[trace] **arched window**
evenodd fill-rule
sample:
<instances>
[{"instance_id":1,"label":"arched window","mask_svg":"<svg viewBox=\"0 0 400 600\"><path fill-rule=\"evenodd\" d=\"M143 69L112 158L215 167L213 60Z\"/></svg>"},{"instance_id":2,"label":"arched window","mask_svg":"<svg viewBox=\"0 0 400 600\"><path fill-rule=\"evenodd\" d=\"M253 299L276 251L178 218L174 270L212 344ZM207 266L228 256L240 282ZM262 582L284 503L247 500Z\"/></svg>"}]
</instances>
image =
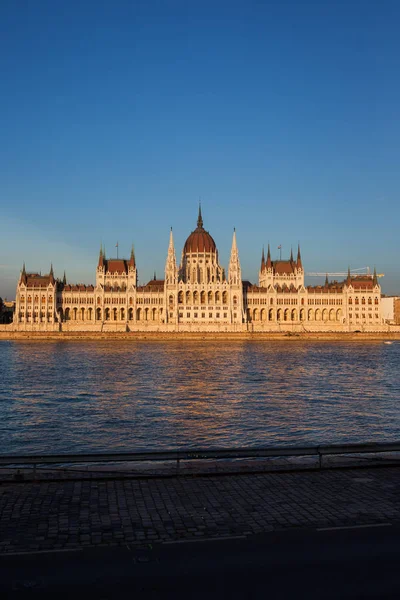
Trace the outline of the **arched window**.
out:
<instances>
[{"instance_id":1,"label":"arched window","mask_svg":"<svg viewBox=\"0 0 400 600\"><path fill-rule=\"evenodd\" d=\"M292 309L291 314L291 319L292 321L296 321L297 319L297 313L296 309Z\"/></svg>"},{"instance_id":2,"label":"arched window","mask_svg":"<svg viewBox=\"0 0 400 600\"><path fill-rule=\"evenodd\" d=\"M142 316L142 313L141 308L138 308L136 312L136 317L137 321L140 321Z\"/></svg>"},{"instance_id":3,"label":"arched window","mask_svg":"<svg viewBox=\"0 0 400 600\"><path fill-rule=\"evenodd\" d=\"M352 305L352 298L350 297L348 301L348 304L351 305Z\"/></svg>"},{"instance_id":4,"label":"arched window","mask_svg":"<svg viewBox=\"0 0 400 600\"><path fill-rule=\"evenodd\" d=\"M223 304L227 304L228 300L228 296L226 291L224 291L222 296L222 300Z\"/></svg>"},{"instance_id":5,"label":"arched window","mask_svg":"<svg viewBox=\"0 0 400 600\"><path fill-rule=\"evenodd\" d=\"M97 297L97 304L100 305L101 303L101 298L99 297Z\"/></svg>"},{"instance_id":6,"label":"arched window","mask_svg":"<svg viewBox=\"0 0 400 600\"><path fill-rule=\"evenodd\" d=\"M193 302L194 304L198 304L199 298L199 296L198 291L194 291L193 296Z\"/></svg>"},{"instance_id":7,"label":"arched window","mask_svg":"<svg viewBox=\"0 0 400 600\"><path fill-rule=\"evenodd\" d=\"M220 293L218 290L215 294L215 303L218 304L220 303Z\"/></svg>"},{"instance_id":8,"label":"arched window","mask_svg":"<svg viewBox=\"0 0 400 600\"><path fill-rule=\"evenodd\" d=\"M368 304L371 305L372 305L372 298L370 297L368 297Z\"/></svg>"},{"instance_id":9,"label":"arched window","mask_svg":"<svg viewBox=\"0 0 400 600\"><path fill-rule=\"evenodd\" d=\"M133 305L133 297L130 297L129 300L129 304L132 305Z\"/></svg>"},{"instance_id":10,"label":"arched window","mask_svg":"<svg viewBox=\"0 0 400 600\"><path fill-rule=\"evenodd\" d=\"M269 321L273 321L274 319L274 313L273 309L269 309Z\"/></svg>"},{"instance_id":11,"label":"arched window","mask_svg":"<svg viewBox=\"0 0 400 600\"><path fill-rule=\"evenodd\" d=\"M125 319L125 310L126 309L122 308L120 310L120 317L121 321L124 321Z\"/></svg>"},{"instance_id":12,"label":"arched window","mask_svg":"<svg viewBox=\"0 0 400 600\"><path fill-rule=\"evenodd\" d=\"M174 299L173 295L170 295L169 298L169 304L171 308L174 304Z\"/></svg>"},{"instance_id":13,"label":"arched window","mask_svg":"<svg viewBox=\"0 0 400 600\"><path fill-rule=\"evenodd\" d=\"M359 299L357 296L355 299L355 305L359 305Z\"/></svg>"},{"instance_id":14,"label":"arched window","mask_svg":"<svg viewBox=\"0 0 400 600\"><path fill-rule=\"evenodd\" d=\"M129 313L129 320L133 320L133 308L129 308L128 315Z\"/></svg>"},{"instance_id":15,"label":"arched window","mask_svg":"<svg viewBox=\"0 0 400 600\"><path fill-rule=\"evenodd\" d=\"M289 310L287 309L285 309L284 314L284 321L288 321L289 317Z\"/></svg>"},{"instance_id":16,"label":"arched window","mask_svg":"<svg viewBox=\"0 0 400 600\"><path fill-rule=\"evenodd\" d=\"M178 296L178 304L183 304L183 292L181 291L179 291Z\"/></svg>"},{"instance_id":17,"label":"arched window","mask_svg":"<svg viewBox=\"0 0 400 600\"><path fill-rule=\"evenodd\" d=\"M376 305L380 304L379 303L378 297L375 297L374 304Z\"/></svg>"},{"instance_id":18,"label":"arched window","mask_svg":"<svg viewBox=\"0 0 400 600\"><path fill-rule=\"evenodd\" d=\"M300 321L304 321L305 319L305 310L303 307L300 311Z\"/></svg>"},{"instance_id":19,"label":"arched window","mask_svg":"<svg viewBox=\"0 0 400 600\"><path fill-rule=\"evenodd\" d=\"M200 300L201 304L205 304L206 302L206 296L205 291L201 291L200 298Z\"/></svg>"},{"instance_id":20,"label":"arched window","mask_svg":"<svg viewBox=\"0 0 400 600\"><path fill-rule=\"evenodd\" d=\"M366 304L365 299L365 297L362 297L361 304L364 305Z\"/></svg>"},{"instance_id":21,"label":"arched window","mask_svg":"<svg viewBox=\"0 0 400 600\"><path fill-rule=\"evenodd\" d=\"M107 308L105 310L105 320L108 321L110 320L110 310L111 309Z\"/></svg>"},{"instance_id":22,"label":"arched window","mask_svg":"<svg viewBox=\"0 0 400 600\"><path fill-rule=\"evenodd\" d=\"M238 302L237 296L234 296L233 299L233 305L236 306Z\"/></svg>"},{"instance_id":23,"label":"arched window","mask_svg":"<svg viewBox=\"0 0 400 600\"><path fill-rule=\"evenodd\" d=\"M213 295L211 291L209 291L208 294L208 304L211 305L213 304Z\"/></svg>"}]
</instances>

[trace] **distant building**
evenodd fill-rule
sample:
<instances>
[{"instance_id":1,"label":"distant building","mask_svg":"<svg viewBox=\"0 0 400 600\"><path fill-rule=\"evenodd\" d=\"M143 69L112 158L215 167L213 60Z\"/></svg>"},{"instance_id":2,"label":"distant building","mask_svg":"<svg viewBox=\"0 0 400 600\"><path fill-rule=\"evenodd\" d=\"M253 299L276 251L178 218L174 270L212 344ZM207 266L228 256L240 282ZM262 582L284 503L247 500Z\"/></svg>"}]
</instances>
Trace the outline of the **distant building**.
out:
<instances>
[{"instance_id":1,"label":"distant building","mask_svg":"<svg viewBox=\"0 0 400 600\"><path fill-rule=\"evenodd\" d=\"M173 237L171 229L165 269L165 278L151 280L146 285L138 286L138 272L133 247L129 259L107 258L102 248L99 255L95 285L69 284L65 278L56 280L52 266L48 275L27 272L24 264L16 290L16 308L13 329L31 331L201 331L205 332L232 331L377 331L385 329L382 312L381 289L375 272L371 275L356 276L349 274L343 282L329 282L327 278L323 286L305 286L303 263L299 246L295 259L292 252L287 260L272 260L269 245L266 254L262 253L258 285L243 280L235 231L233 235L230 259L227 273L220 263L216 244L209 232L204 229L200 208L196 226L184 244L179 265L177 263Z\"/></svg>"},{"instance_id":2,"label":"distant building","mask_svg":"<svg viewBox=\"0 0 400 600\"><path fill-rule=\"evenodd\" d=\"M387 296L383 295L381 299L381 305L382 317L385 323L390 324L395 324L395 303L398 298L397 296Z\"/></svg>"}]
</instances>

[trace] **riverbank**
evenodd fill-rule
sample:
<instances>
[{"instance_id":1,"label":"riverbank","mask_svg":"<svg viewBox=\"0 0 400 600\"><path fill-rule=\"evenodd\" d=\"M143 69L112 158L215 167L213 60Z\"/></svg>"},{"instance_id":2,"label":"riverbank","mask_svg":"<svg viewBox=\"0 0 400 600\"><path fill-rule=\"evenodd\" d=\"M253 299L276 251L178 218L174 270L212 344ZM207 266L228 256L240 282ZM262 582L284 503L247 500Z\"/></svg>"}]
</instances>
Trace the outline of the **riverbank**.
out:
<instances>
[{"instance_id":1,"label":"riverbank","mask_svg":"<svg viewBox=\"0 0 400 600\"><path fill-rule=\"evenodd\" d=\"M192 332L171 333L159 332L109 332L105 333L97 332L11 332L0 331L0 340L42 341L99 340L112 340L135 341L143 340L150 341L203 340L222 341L228 340L249 341L304 341L308 340L315 341L392 341L400 341L400 332L294 332L271 332L241 333L226 332L214 333Z\"/></svg>"},{"instance_id":2,"label":"riverbank","mask_svg":"<svg viewBox=\"0 0 400 600\"><path fill-rule=\"evenodd\" d=\"M127 546L146 547L150 544L225 538L229 536L251 536L283 529L361 526L400 522L398 497L400 468L396 467L277 473L242 474L229 476L189 477L133 480L83 481L8 483L0 485L0 554L30 551L70 550L90 546Z\"/></svg>"}]
</instances>

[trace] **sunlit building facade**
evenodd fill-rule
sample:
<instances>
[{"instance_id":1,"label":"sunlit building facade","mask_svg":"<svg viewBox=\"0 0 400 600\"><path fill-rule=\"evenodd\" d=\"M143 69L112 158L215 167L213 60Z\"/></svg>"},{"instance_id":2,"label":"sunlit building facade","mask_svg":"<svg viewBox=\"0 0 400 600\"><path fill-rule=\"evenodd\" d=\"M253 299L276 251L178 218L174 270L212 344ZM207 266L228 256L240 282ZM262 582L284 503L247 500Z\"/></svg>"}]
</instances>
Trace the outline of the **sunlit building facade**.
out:
<instances>
[{"instance_id":1,"label":"sunlit building facade","mask_svg":"<svg viewBox=\"0 0 400 600\"><path fill-rule=\"evenodd\" d=\"M48 275L27 272L24 265L17 285L14 321L10 328L21 331L41 331L144 332L245 332L366 331L380 331L385 329L381 312L381 290L376 275L352 276L349 271L347 278L340 282L326 280L324 286L305 286L303 264L299 246L295 259L292 252L288 260L271 260L270 248L262 255L258 286L243 280L235 231L233 235L228 272L220 264L216 245L211 235L204 228L200 208L196 228L186 239L178 265L171 229L165 268L165 279L152 279L148 284L139 286L135 254L133 248L129 259L106 258L104 250L100 248L95 285L70 285L65 278L56 280L52 266Z\"/></svg>"}]
</instances>

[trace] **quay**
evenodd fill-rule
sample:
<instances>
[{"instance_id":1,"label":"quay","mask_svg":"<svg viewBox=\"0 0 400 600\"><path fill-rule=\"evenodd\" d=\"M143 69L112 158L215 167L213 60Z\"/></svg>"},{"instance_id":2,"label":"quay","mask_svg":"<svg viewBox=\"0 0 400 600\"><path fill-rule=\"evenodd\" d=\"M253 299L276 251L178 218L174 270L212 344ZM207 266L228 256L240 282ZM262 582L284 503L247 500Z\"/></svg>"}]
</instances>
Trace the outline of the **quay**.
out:
<instances>
[{"instance_id":1,"label":"quay","mask_svg":"<svg viewBox=\"0 0 400 600\"><path fill-rule=\"evenodd\" d=\"M49 481L16 483L5 481L0 486L0 554L76 549L92 546L121 546L128 545L143 547L150 545L236 537L246 537L288 529L345 527L384 524L400 524L400 466L378 467L242 474L159 478Z\"/></svg>"},{"instance_id":2,"label":"quay","mask_svg":"<svg viewBox=\"0 0 400 600\"><path fill-rule=\"evenodd\" d=\"M13 483L4 481L0 486L0 594L2 598L69 598L85 596L106 599L118 598L169 599L261 598L268 592L269 597L287 599L304 596L311 600L345 598L398 598L400 591L398 568L398 541L400 533L400 466L376 467L240 474L138 479L74 480Z\"/></svg>"}]
</instances>

